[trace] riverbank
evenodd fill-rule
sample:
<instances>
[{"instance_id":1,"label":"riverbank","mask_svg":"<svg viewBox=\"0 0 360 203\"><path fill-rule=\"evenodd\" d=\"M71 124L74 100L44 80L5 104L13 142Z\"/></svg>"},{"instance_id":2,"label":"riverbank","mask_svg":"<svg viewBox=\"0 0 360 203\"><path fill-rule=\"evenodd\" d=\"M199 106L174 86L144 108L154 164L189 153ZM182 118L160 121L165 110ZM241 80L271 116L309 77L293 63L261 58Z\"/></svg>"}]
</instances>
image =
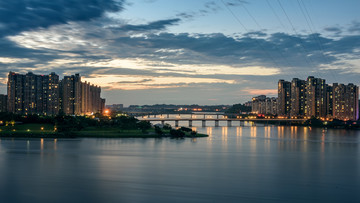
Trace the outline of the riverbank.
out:
<instances>
[{"instance_id":1,"label":"riverbank","mask_svg":"<svg viewBox=\"0 0 360 203\"><path fill-rule=\"evenodd\" d=\"M156 133L154 129L151 129L144 131L136 129L137 130L125 130L120 128L112 127L91 127L85 128L81 130L68 131L64 132L55 132L56 129L54 125L48 124L22 124L24 125L6 126L0 126L0 137L7 138L155 138L174 137L170 134L170 130L164 130L162 135ZM193 134L185 131L184 138L193 138L208 137L208 135L199 133Z\"/></svg>"}]
</instances>

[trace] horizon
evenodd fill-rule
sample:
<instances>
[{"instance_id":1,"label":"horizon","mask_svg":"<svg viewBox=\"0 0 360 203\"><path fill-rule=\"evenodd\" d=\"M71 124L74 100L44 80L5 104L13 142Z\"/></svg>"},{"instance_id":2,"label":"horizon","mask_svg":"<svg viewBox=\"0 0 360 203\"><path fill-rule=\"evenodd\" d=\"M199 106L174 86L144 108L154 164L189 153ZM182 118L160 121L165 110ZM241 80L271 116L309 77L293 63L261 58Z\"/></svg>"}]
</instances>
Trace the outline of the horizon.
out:
<instances>
[{"instance_id":1,"label":"horizon","mask_svg":"<svg viewBox=\"0 0 360 203\"><path fill-rule=\"evenodd\" d=\"M292 78L307 78L306 74L325 79L328 84L337 83L360 85L360 16L357 11L360 6L360 2L353 0L344 2L339 0L325 1L296 0L288 1L281 0L277 1L266 0L248 1L230 0L210 1L206 0L196 1L140 0L142 1L106 0L91 1L83 0L73 5L65 5L60 0L44 4L39 0L29 2L4 2L0 20L0 71L0 94L6 93L7 72L46 74L54 71L61 77L78 73L82 76L82 80L102 87L102 97L107 99L107 104L139 105L164 103L178 105L189 103L201 105L231 105L250 101L252 97L260 95L277 96L277 83L280 78L290 82Z\"/></svg>"}]
</instances>

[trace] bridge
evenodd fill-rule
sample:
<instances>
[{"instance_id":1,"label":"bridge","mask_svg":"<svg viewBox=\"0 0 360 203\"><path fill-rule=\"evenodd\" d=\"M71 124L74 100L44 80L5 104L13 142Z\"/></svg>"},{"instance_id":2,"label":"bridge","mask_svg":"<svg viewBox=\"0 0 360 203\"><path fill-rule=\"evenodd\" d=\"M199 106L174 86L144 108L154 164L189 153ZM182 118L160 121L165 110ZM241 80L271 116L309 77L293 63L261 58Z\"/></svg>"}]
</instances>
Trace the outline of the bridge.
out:
<instances>
[{"instance_id":1,"label":"bridge","mask_svg":"<svg viewBox=\"0 0 360 203\"><path fill-rule=\"evenodd\" d=\"M226 121L228 127L232 127L232 122L234 122L238 121L240 125L240 126L244 126L245 121L246 122L252 122L252 125L256 125L256 123L273 124L279 124L284 123L288 125L290 125L293 123L301 123L307 120L305 119L277 119L255 118L227 118L226 116L219 114L215 114L216 118L212 118L206 117L210 114L204 114L202 118L193 117L192 114L190 118L180 118L180 116L179 116L175 118L171 118L167 115L166 117L162 116L158 117L159 118L153 117L154 118L144 116L137 119L145 121L154 122L158 121L159 123L160 121L163 126L167 121L171 121L175 122L175 127L179 127L179 121L188 121L188 127L192 127L193 120L194 121L201 121L202 123L202 127L206 127L206 122L210 121L214 121L215 123L215 127L219 127L219 122L222 121ZM220 119L219 116L224 116Z\"/></svg>"}]
</instances>

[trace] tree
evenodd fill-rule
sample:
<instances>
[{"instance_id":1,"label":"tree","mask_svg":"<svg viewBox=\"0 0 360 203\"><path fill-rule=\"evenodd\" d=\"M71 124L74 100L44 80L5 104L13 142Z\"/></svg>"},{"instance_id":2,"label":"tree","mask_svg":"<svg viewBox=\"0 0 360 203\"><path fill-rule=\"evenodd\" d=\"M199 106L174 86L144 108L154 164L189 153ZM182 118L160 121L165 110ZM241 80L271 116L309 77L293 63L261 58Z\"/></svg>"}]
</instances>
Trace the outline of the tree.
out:
<instances>
[{"instance_id":1,"label":"tree","mask_svg":"<svg viewBox=\"0 0 360 203\"><path fill-rule=\"evenodd\" d=\"M166 123L165 123L163 127L164 130L171 130L172 128L170 124Z\"/></svg>"},{"instance_id":2,"label":"tree","mask_svg":"<svg viewBox=\"0 0 360 203\"><path fill-rule=\"evenodd\" d=\"M144 133L149 129L151 128L151 123L148 121L140 121L137 123L137 127L142 130L143 134Z\"/></svg>"},{"instance_id":3,"label":"tree","mask_svg":"<svg viewBox=\"0 0 360 203\"><path fill-rule=\"evenodd\" d=\"M190 132L193 130L191 128L183 127L181 127L180 130L186 132Z\"/></svg>"},{"instance_id":4,"label":"tree","mask_svg":"<svg viewBox=\"0 0 360 203\"><path fill-rule=\"evenodd\" d=\"M226 113L237 113L237 114L241 112L251 112L251 107L243 105L244 104L235 104L227 110Z\"/></svg>"},{"instance_id":5,"label":"tree","mask_svg":"<svg viewBox=\"0 0 360 203\"><path fill-rule=\"evenodd\" d=\"M164 133L161 129L160 127L156 126L155 127L155 133L159 135L160 136L162 136Z\"/></svg>"},{"instance_id":6,"label":"tree","mask_svg":"<svg viewBox=\"0 0 360 203\"><path fill-rule=\"evenodd\" d=\"M185 133L179 129L180 130L171 129L170 131L170 135L175 138L184 138L185 137Z\"/></svg>"}]
</instances>

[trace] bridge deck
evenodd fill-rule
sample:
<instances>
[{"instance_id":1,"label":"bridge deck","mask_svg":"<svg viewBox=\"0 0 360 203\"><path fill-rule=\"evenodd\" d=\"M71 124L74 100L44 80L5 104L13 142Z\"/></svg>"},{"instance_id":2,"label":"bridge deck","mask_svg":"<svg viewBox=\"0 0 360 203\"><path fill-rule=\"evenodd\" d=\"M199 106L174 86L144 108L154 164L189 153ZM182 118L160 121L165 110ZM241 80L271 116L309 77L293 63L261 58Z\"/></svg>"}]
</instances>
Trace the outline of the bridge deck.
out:
<instances>
[{"instance_id":1,"label":"bridge deck","mask_svg":"<svg viewBox=\"0 0 360 203\"><path fill-rule=\"evenodd\" d=\"M302 122L307 120L305 119L249 119L231 118L191 118L139 118L139 120L150 121L275 121L280 122L278 121L291 122Z\"/></svg>"}]
</instances>

